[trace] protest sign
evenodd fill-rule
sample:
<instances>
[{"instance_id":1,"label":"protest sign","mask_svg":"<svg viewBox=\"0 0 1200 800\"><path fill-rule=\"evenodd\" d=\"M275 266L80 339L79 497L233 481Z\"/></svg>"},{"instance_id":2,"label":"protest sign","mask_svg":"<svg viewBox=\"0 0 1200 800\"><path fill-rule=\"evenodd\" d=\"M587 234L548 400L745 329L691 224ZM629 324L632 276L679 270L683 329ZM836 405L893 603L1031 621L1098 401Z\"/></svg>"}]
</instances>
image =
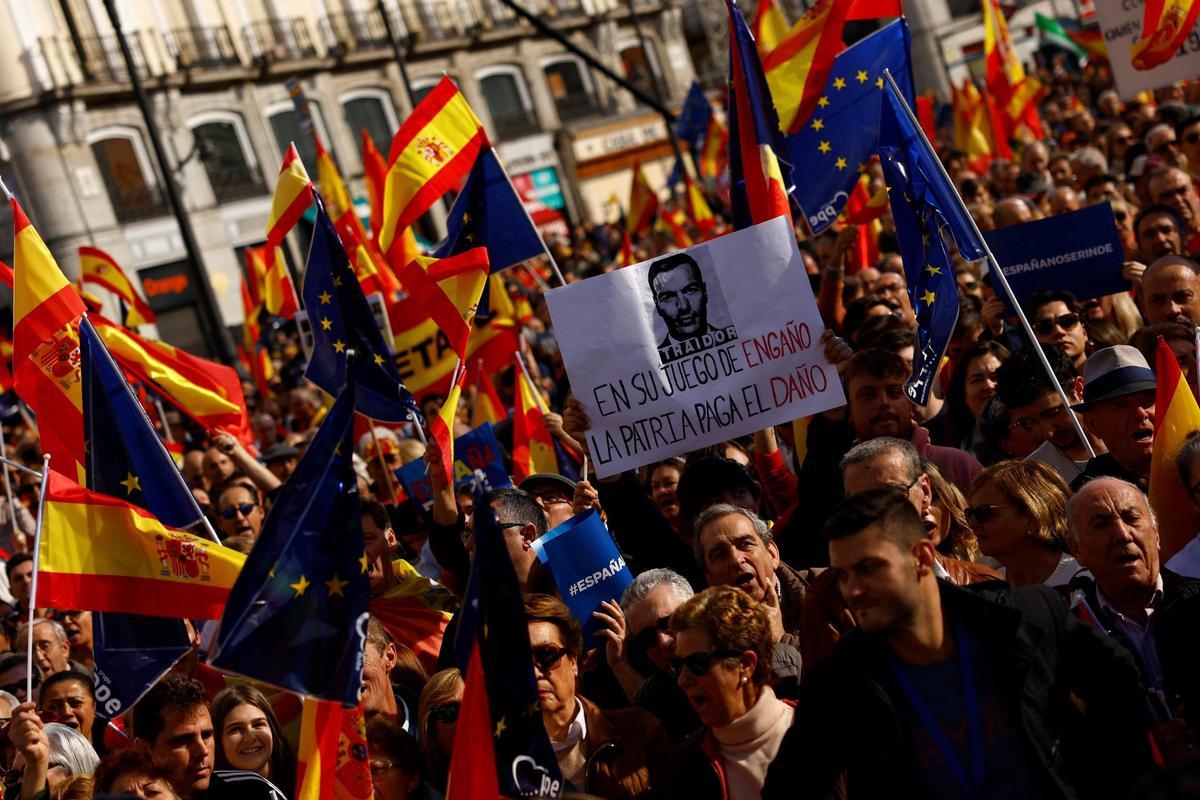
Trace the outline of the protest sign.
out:
<instances>
[{"instance_id":1,"label":"protest sign","mask_svg":"<svg viewBox=\"0 0 1200 800\"><path fill-rule=\"evenodd\" d=\"M592 615L604 600L618 600L632 581L632 575L604 523L595 509L590 509L564 522L534 541L531 546L540 561L548 567L569 610L584 625L585 647L589 646L596 623Z\"/></svg>"},{"instance_id":2,"label":"protest sign","mask_svg":"<svg viewBox=\"0 0 1200 800\"><path fill-rule=\"evenodd\" d=\"M1192 30L1174 56L1159 66L1146 70L1139 70L1132 65L1131 46L1140 37L1144 13L1144 0L1096 0L1095 8L1117 88L1122 99L1129 100L1142 91L1161 88L1181 80L1190 80L1200 73L1200 24Z\"/></svg>"},{"instance_id":3,"label":"protest sign","mask_svg":"<svg viewBox=\"0 0 1200 800\"><path fill-rule=\"evenodd\" d=\"M454 440L454 478L456 482L473 477L482 482L483 491L513 486L505 469L502 454L491 423L485 423ZM407 496L415 501L426 511L432 506L432 483L423 460L416 460L396 470L395 474Z\"/></svg>"},{"instance_id":4,"label":"protest sign","mask_svg":"<svg viewBox=\"0 0 1200 800\"><path fill-rule=\"evenodd\" d=\"M1125 256L1109 202L1045 219L988 231L984 236L1019 302L1024 306L1035 292L1045 289L1068 290L1080 301L1129 290L1129 283L1121 274Z\"/></svg>"},{"instance_id":5,"label":"protest sign","mask_svg":"<svg viewBox=\"0 0 1200 800\"><path fill-rule=\"evenodd\" d=\"M591 419L587 439L596 473L603 478L665 458L843 405L845 397L835 369L825 360L818 340L824 328L788 219L777 218L678 252L552 290L546 296L571 386Z\"/></svg>"}]
</instances>

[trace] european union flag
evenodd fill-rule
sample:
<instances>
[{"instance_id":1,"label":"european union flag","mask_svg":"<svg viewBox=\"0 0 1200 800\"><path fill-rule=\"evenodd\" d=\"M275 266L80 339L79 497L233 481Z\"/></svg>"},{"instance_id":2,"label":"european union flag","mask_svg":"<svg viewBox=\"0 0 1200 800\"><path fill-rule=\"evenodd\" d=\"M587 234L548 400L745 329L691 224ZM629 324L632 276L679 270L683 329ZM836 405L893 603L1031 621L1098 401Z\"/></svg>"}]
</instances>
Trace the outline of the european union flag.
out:
<instances>
[{"instance_id":1,"label":"european union flag","mask_svg":"<svg viewBox=\"0 0 1200 800\"><path fill-rule=\"evenodd\" d=\"M472 748L474 758L462 760L476 770L495 766L501 796L518 797L560 795L562 778L542 720L521 590L499 526L487 496L477 493L475 509L475 552L454 647L461 671L467 676L468 688L463 697L487 701L487 714L480 708L465 708L460 712L459 735L456 739L456 760L459 741ZM472 687L472 659L477 656L485 690L482 698ZM490 719L493 730L463 732L465 722ZM452 762L451 783L455 780ZM490 752L482 750L490 743Z\"/></svg>"},{"instance_id":2,"label":"european union flag","mask_svg":"<svg viewBox=\"0 0 1200 800\"><path fill-rule=\"evenodd\" d=\"M448 237L436 247L432 254L435 258L443 258L462 253L474 247L485 246L488 252L489 273L502 271L545 252L542 240L491 147L481 150L462 190L452 207L447 220Z\"/></svg>"},{"instance_id":3,"label":"european union flag","mask_svg":"<svg viewBox=\"0 0 1200 800\"><path fill-rule=\"evenodd\" d=\"M676 137L686 142L693 153L698 155L714 112L712 107L698 82L693 82L677 117L675 133Z\"/></svg>"},{"instance_id":4,"label":"european union flag","mask_svg":"<svg viewBox=\"0 0 1200 800\"><path fill-rule=\"evenodd\" d=\"M313 335L313 350L304 376L334 397L339 396L347 384L351 354L355 361L357 410L369 418L391 422L422 421L421 414L412 396L404 386L388 349L319 193L314 191L313 196L316 212L314 231L304 277L303 296Z\"/></svg>"},{"instance_id":5,"label":"european union flag","mask_svg":"<svg viewBox=\"0 0 1200 800\"><path fill-rule=\"evenodd\" d=\"M85 317L80 323L80 346L88 488L144 507L165 524L182 529L204 524L204 516L158 435L90 322ZM109 720L123 714L192 648L183 620L139 615L94 612L93 617L94 676L97 684L96 713Z\"/></svg>"},{"instance_id":6,"label":"european union flag","mask_svg":"<svg viewBox=\"0 0 1200 800\"><path fill-rule=\"evenodd\" d=\"M889 69L907 99L913 98L913 81L911 73L909 34L905 20L901 18L856 43L836 57L829 81L808 124L798 133L787 137L788 154L793 163L807 165L804 181L799 181L793 194L814 233L820 233L834 222L843 209L864 166L878 151L880 96L884 84L883 71Z\"/></svg>"},{"instance_id":7,"label":"european union flag","mask_svg":"<svg viewBox=\"0 0 1200 800\"><path fill-rule=\"evenodd\" d=\"M909 296L917 318L919 339L913 362L913 372L905 386L906 392L915 404L924 405L927 401L934 378L957 321L959 309L958 290L953 265L945 240L948 231L947 210L938 194L931 190L931 176L940 176L940 165L928 161L936 158L928 149L916 128L917 123L892 82L886 81L879 127L879 151L904 266Z\"/></svg>"},{"instance_id":8,"label":"european union flag","mask_svg":"<svg viewBox=\"0 0 1200 800\"><path fill-rule=\"evenodd\" d=\"M264 522L262 531L229 596L211 662L214 667L297 693L350 706L357 704L369 593L356 478L352 464L356 381L350 381L333 405L289 480L284 484Z\"/></svg>"}]
</instances>

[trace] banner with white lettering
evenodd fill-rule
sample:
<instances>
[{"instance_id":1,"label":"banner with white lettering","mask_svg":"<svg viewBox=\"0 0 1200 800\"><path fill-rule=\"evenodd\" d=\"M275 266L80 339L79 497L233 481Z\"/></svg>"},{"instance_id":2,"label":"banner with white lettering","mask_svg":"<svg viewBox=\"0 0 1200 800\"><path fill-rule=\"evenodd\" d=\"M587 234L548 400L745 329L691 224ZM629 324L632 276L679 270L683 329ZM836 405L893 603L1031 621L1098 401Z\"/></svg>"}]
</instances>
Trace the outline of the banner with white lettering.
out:
<instances>
[{"instance_id":1,"label":"banner with white lettering","mask_svg":"<svg viewBox=\"0 0 1200 800\"><path fill-rule=\"evenodd\" d=\"M575 396L591 418L587 441L597 475L603 477L846 404L836 370L825 360L818 340L824 328L791 227L785 218L779 218L676 252L549 291L547 299L557 339Z\"/></svg>"},{"instance_id":2,"label":"banner with white lettering","mask_svg":"<svg viewBox=\"0 0 1200 800\"><path fill-rule=\"evenodd\" d=\"M1194 79L1200 72L1200 24L1193 28L1175 55L1163 64L1148 70L1140 70L1134 67L1131 55L1131 45L1140 37L1144 13L1144 0L1095 0L1096 13L1118 91L1122 99L1129 100L1142 91L1166 87L1178 81Z\"/></svg>"},{"instance_id":3,"label":"banner with white lettering","mask_svg":"<svg viewBox=\"0 0 1200 800\"><path fill-rule=\"evenodd\" d=\"M500 447L495 438L493 425L486 423L456 438L454 442L454 478L456 485L465 480L472 478L482 486L483 491L511 487L512 483L505 469ZM394 473L406 495L427 512L432 506L433 502L432 480L424 461L417 460L396 469Z\"/></svg>"},{"instance_id":4,"label":"banner with white lettering","mask_svg":"<svg viewBox=\"0 0 1200 800\"><path fill-rule=\"evenodd\" d=\"M597 624L592 615L605 600L618 600L632 581L632 575L603 521L595 509L588 509L557 526L530 544L534 553L550 571L569 610L582 624L585 636L585 647L590 647Z\"/></svg>"},{"instance_id":5,"label":"banner with white lettering","mask_svg":"<svg viewBox=\"0 0 1200 800\"><path fill-rule=\"evenodd\" d=\"M1080 301L1129 290L1129 283L1121 274L1125 257L1110 203L1106 202L1048 218L985 232L984 237L1004 272L1019 302L1024 306L1036 292L1047 289L1070 291Z\"/></svg>"}]
</instances>

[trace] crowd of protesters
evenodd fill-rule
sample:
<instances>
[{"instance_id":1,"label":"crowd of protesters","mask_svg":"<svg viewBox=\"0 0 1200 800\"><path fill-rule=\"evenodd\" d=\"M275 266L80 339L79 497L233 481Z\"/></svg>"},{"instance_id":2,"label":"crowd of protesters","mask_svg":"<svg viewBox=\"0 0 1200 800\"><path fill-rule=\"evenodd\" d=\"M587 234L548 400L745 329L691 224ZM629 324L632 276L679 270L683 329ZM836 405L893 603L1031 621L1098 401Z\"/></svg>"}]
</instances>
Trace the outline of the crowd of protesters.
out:
<instances>
[{"instance_id":1,"label":"crowd of protesters","mask_svg":"<svg viewBox=\"0 0 1200 800\"><path fill-rule=\"evenodd\" d=\"M574 791L603 798L906 797L1200 797L1200 538L1165 551L1147 496L1155 431L1155 348L1166 340L1193 392L1197 390L1196 330L1200 320L1200 84L1169 87L1137 102L1121 103L1102 64L1082 71L1043 67L1045 139L1016 144L1013 160L969 161L940 130L940 156L979 227L986 231L1110 202L1123 247L1129 291L1080 301L1069 289L1040 292L1024 307L1037 341L1029 341L979 263L956 262L961 311L930 402L915 407L904 394L917 336L895 233L886 214L873 237L879 261L863 266L853 226L797 237L828 329L821 344L845 384L846 407L602 480L538 474L488 496L521 586L542 719L564 779ZM28 627L37 480L13 471L14 506L0 499L0 548L11 554L1 575L0 766L9 797L286 798L296 789L295 697L220 674L205 664L206 637L189 625L195 648L126 715L111 721L97 714L90 611L42 608ZM476 494L432 471L434 503L428 515L402 494L392 471L415 460L440 461L438 449L402 425L364 433L355 458L373 601L416 586L453 614L468 582ZM271 332L278 376L268 397L246 384L257 455L226 434L206 436L175 414L165 420L186 443L181 472L225 545L248 553L330 402L302 380L303 355L287 326ZM464 688L449 639L421 653L374 616L367 624L362 683L371 776L379 800L443 796ZM588 508L598 508L635 578L622 597L596 611L599 646L586 650L581 629L531 548L534 538ZM584 455L589 419L571 393L544 299L537 289L509 280L530 303L520 334L529 370L549 406L545 424L562 445ZM587 224L550 244L569 282L615 269L623 243L619 226ZM39 469L36 429L15 416L4 429L10 455ZM1176 467L1189 496L1200 510L1200 432L1181 449ZM674 249L672 233L655 231L636 238L635 261ZM457 409L456 434L467 432L477 392L471 387ZM512 408L512 367L493 376L500 401ZM33 696L27 696L25 648L33 637ZM435 416L444 398L422 398L426 420ZM495 426L500 445L511 449L512 425Z\"/></svg>"}]
</instances>

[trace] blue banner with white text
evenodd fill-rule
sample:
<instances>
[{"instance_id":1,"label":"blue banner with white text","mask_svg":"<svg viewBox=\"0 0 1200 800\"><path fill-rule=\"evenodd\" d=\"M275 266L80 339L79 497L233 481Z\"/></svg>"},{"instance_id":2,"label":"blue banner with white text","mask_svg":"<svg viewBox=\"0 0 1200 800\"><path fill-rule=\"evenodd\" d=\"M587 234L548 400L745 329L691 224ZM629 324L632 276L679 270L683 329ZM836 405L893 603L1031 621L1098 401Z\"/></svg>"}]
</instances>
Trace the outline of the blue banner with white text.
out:
<instances>
[{"instance_id":1,"label":"blue banner with white text","mask_svg":"<svg viewBox=\"0 0 1200 800\"><path fill-rule=\"evenodd\" d=\"M454 440L454 477L456 485L472 479L482 483L482 491L512 487L511 479L505 469L501 448L496 440L492 424L485 423ZM426 511L432 506L432 483L423 460L416 460L394 471L407 496Z\"/></svg>"}]
</instances>

